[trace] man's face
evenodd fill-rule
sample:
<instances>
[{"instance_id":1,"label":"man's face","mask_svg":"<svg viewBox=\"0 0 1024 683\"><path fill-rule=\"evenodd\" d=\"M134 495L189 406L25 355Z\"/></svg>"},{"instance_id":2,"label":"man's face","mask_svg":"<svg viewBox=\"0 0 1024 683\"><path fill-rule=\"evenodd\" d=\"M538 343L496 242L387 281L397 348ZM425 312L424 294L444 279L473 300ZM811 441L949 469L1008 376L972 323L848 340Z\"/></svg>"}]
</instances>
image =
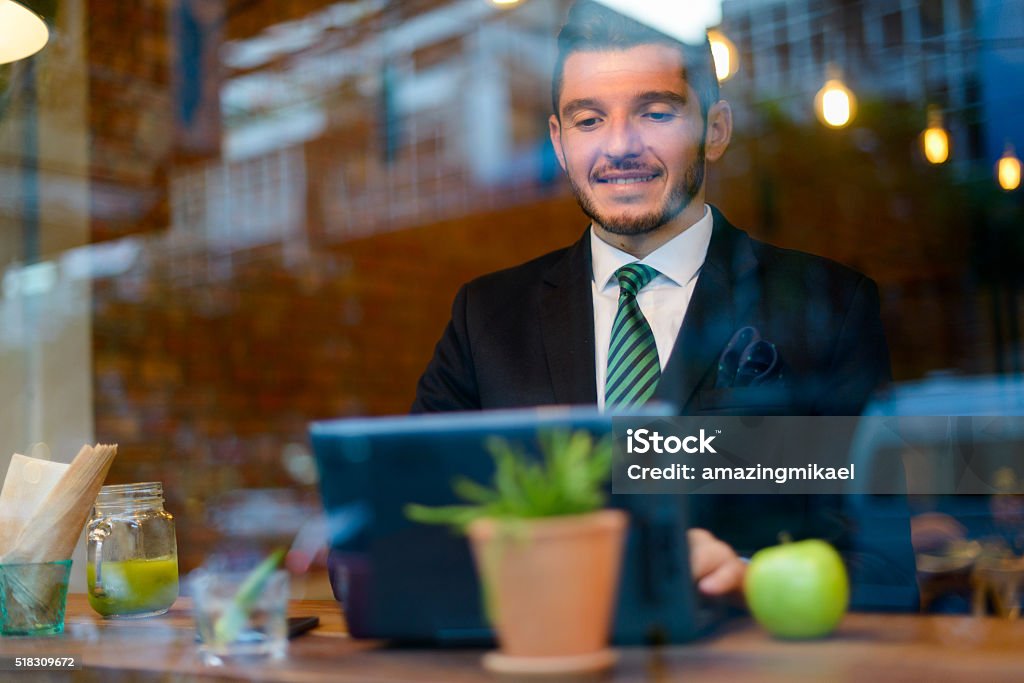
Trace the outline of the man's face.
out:
<instances>
[{"instance_id":1,"label":"man's face","mask_svg":"<svg viewBox=\"0 0 1024 683\"><path fill-rule=\"evenodd\" d=\"M559 117L552 116L550 123L552 144L582 209L604 230L617 235L638 235L652 232L676 218L699 198L702 215L705 156L705 126L697 93L684 81L682 53L669 45L649 44L621 50L575 52L566 59L559 103Z\"/></svg>"}]
</instances>

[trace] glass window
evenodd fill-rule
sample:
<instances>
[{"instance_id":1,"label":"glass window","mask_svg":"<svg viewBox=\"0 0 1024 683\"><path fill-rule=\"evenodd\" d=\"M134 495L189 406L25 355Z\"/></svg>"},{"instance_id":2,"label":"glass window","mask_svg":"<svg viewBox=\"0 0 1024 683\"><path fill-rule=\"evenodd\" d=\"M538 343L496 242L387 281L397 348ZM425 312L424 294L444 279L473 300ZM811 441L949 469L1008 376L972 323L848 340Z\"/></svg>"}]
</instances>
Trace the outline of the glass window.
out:
<instances>
[{"instance_id":1,"label":"glass window","mask_svg":"<svg viewBox=\"0 0 1024 683\"><path fill-rule=\"evenodd\" d=\"M551 79L557 56L555 39L571 1L526 0L504 10L487 1L211 2L184 0L174 3L48 3L49 42L38 54L0 66L0 459L43 440L64 461L88 441L120 444L111 482L161 481L179 527L183 573L217 547L235 550L317 537L306 523L320 512L308 423L318 419L407 413L463 283L573 244L589 225L550 141ZM912 413L915 399L941 389L949 412L972 410L972 394L958 383L977 378L982 394L1012 381L1024 370L1022 190L1008 181L1024 147L1020 24L1011 3L927 0L881 3L726 0L718 27L734 43L740 70L720 86L735 121L729 149L706 169L705 200L754 238L831 259L870 277L877 285L895 385ZM815 97L833 75L856 97L848 120L835 127L821 123ZM928 161L921 138L931 123L945 131L948 155L940 164ZM316 540L296 547L311 564L323 561ZM880 40L885 50L860 60L865 40ZM957 15L961 32L947 32L944 8Z\"/></svg>"}]
</instances>

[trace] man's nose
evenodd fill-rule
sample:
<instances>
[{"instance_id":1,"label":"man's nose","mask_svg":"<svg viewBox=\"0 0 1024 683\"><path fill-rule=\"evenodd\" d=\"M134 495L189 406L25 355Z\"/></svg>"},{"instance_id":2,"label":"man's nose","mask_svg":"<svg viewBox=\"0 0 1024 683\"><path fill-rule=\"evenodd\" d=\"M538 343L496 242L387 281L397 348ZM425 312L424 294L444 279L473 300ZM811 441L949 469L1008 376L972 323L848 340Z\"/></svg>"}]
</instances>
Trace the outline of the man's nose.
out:
<instances>
[{"instance_id":1,"label":"man's nose","mask_svg":"<svg viewBox=\"0 0 1024 683\"><path fill-rule=\"evenodd\" d=\"M624 159L639 156L644 148L642 136L637 126L627 119L612 122L608 129L608 135L605 145L605 155L611 159Z\"/></svg>"}]
</instances>

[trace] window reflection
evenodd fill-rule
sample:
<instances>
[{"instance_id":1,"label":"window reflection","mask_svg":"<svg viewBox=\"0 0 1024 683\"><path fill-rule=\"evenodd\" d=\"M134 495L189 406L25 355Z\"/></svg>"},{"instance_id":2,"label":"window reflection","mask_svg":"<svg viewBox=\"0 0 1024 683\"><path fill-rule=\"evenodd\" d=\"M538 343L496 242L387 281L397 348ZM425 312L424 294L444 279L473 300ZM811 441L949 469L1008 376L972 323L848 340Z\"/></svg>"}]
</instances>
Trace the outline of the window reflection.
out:
<instances>
[{"instance_id":1,"label":"window reflection","mask_svg":"<svg viewBox=\"0 0 1024 683\"><path fill-rule=\"evenodd\" d=\"M294 460L309 420L340 415L402 413L445 321L455 288L471 277L528 259L574 240L585 226L551 153L547 130L555 36L569 2L530 0L504 9L487 0L242 2L113 3L68 0L54 4L51 43L36 57L0 67L0 390L0 453L6 455L42 439L70 458L83 440L121 443L112 481L162 480L182 535L197 541L181 555L186 570L220 537L210 511L242 503L223 497L235 489L289 490L289 495L263 494L302 513L315 503L314 488ZM1022 150L1024 19L1018 2L722 1L720 31L735 44L739 70L722 88L736 111L737 133L727 157L710 173L710 196L737 224L768 241L825 255L862 270L879 281L896 379L909 391L944 374L1015 376L1021 374L1021 190L1002 191L993 170L1007 146ZM813 99L834 64L860 102L854 120L842 130L827 130L814 117ZM948 162L933 167L920 151L929 108L939 111L950 140ZM966 396L951 396L943 411L969 411Z\"/></svg>"}]
</instances>

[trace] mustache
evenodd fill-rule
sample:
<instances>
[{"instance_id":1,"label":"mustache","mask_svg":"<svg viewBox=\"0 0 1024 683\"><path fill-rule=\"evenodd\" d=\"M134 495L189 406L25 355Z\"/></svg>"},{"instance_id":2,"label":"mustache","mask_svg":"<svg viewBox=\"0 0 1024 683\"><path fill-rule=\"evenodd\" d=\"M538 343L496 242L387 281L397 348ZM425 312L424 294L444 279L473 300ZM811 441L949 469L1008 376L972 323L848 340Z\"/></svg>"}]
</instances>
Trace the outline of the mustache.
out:
<instances>
[{"instance_id":1,"label":"mustache","mask_svg":"<svg viewBox=\"0 0 1024 683\"><path fill-rule=\"evenodd\" d=\"M611 172L641 172L648 175L659 175L662 173L661 169L644 162L627 160L621 162L605 165L592 171L590 177L593 181Z\"/></svg>"}]
</instances>

